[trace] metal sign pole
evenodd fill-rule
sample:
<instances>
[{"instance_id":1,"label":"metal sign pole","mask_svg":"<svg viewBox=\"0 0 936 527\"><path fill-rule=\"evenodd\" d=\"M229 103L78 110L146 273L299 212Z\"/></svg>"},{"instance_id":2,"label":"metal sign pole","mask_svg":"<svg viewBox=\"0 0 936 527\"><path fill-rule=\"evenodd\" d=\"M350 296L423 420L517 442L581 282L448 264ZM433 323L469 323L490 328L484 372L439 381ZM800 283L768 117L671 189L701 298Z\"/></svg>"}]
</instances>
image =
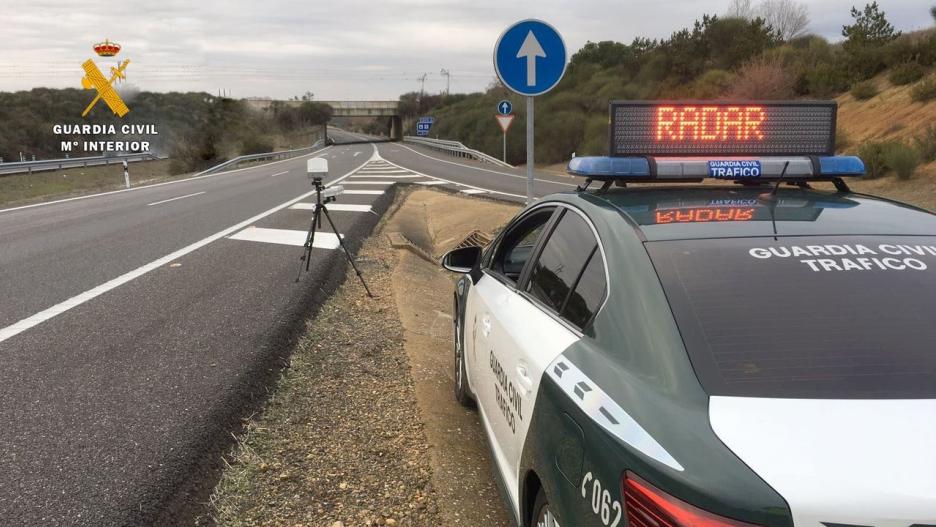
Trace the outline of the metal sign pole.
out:
<instances>
[{"instance_id":1,"label":"metal sign pole","mask_svg":"<svg viewBox=\"0 0 936 527\"><path fill-rule=\"evenodd\" d=\"M502 135L503 139L503 148L502 161L506 163L506 149L507 145L506 140L506 131L503 131Z\"/></svg>"},{"instance_id":2,"label":"metal sign pole","mask_svg":"<svg viewBox=\"0 0 936 527\"><path fill-rule=\"evenodd\" d=\"M527 136L526 140L527 158L527 205L532 204L534 192L533 190L534 178L533 174L534 166L534 96L527 96L527 109L526 107L527 119L526 130Z\"/></svg>"}]
</instances>

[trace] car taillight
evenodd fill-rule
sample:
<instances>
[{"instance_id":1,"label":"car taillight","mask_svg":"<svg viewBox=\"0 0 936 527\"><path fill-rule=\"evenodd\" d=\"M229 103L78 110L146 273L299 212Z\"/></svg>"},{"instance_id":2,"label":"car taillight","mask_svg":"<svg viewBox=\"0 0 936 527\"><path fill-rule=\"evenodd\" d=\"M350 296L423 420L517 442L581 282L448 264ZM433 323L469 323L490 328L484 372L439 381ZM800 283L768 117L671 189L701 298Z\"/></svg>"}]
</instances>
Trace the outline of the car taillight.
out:
<instances>
[{"instance_id":1,"label":"car taillight","mask_svg":"<svg viewBox=\"0 0 936 527\"><path fill-rule=\"evenodd\" d=\"M693 506L665 493L649 484L632 473L628 472L624 476L623 487L624 504L629 527L757 527L755 525L721 517Z\"/></svg>"}]
</instances>

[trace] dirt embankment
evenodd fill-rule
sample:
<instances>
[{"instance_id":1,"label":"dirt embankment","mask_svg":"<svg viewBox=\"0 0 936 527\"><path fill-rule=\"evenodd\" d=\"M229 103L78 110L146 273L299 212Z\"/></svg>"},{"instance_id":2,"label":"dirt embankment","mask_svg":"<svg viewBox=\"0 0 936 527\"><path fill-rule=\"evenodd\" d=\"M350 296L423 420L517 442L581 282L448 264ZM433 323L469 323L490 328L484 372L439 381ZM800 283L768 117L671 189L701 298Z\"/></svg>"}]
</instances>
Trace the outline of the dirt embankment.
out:
<instances>
[{"instance_id":1,"label":"dirt embankment","mask_svg":"<svg viewBox=\"0 0 936 527\"><path fill-rule=\"evenodd\" d=\"M309 326L263 412L247 421L245 432L211 500L211 514L202 522L234 526L442 526L508 526L507 513L493 483L491 464L476 412L460 408L452 397L451 314L452 276L416 253L438 253L458 243L473 227L492 232L515 214L517 206L423 189L402 193L375 235L363 245L357 260L376 299L368 299L353 272ZM393 249L388 233L402 233L422 250Z\"/></svg>"}]
</instances>

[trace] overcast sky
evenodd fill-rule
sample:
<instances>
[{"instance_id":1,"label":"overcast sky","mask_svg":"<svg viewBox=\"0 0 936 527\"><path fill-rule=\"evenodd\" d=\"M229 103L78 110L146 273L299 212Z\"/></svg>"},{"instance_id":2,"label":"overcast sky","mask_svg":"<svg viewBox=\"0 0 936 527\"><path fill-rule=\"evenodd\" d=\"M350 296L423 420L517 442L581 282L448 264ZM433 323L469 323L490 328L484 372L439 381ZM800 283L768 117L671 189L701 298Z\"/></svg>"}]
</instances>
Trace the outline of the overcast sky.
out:
<instances>
[{"instance_id":1,"label":"overcast sky","mask_svg":"<svg viewBox=\"0 0 936 527\"><path fill-rule=\"evenodd\" d=\"M0 38L0 92L38 87L80 87L82 61L95 57L90 44L108 38L124 46L119 58L129 58L128 80L141 89L152 91L227 91L234 97L262 96L284 99L310 90L318 100L391 99L420 87L419 77L428 72L424 89L435 93L445 88L442 67L451 71L452 92L480 91L493 80L492 47L505 26L524 18L539 18L550 22L563 34L571 54L587 41L613 40L629 42L636 36L660 38L689 25L704 13L725 13L729 0L579 0L575 1L415 0L274 0L247 2L207 0L125 0L118 2L71 2L48 0L0 0L2 23ZM811 13L810 31L836 40L843 24L848 22L853 0L805 1ZM928 9L936 0L882 0L878 1L896 28L909 31L933 25Z\"/></svg>"}]
</instances>

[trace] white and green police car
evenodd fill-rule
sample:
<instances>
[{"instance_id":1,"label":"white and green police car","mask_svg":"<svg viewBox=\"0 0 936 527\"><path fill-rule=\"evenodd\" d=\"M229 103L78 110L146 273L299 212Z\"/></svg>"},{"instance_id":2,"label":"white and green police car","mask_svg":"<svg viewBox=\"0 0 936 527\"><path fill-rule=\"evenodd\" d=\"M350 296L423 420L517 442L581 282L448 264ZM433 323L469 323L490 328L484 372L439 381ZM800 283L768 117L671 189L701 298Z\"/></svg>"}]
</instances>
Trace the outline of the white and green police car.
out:
<instances>
[{"instance_id":1,"label":"white and green police car","mask_svg":"<svg viewBox=\"0 0 936 527\"><path fill-rule=\"evenodd\" d=\"M594 188L547 196L523 210L486 249L457 249L442 260L447 269L463 273L455 292L456 397L464 404L476 402L490 444L498 476L517 525L635 527L913 527L936 526L936 217L925 210L850 191L844 179L864 174L860 159L833 155L836 105L828 103L712 103L671 101L612 103L611 156L573 159L568 168ZM723 184L685 185L710 178L722 179Z\"/></svg>"}]
</instances>

